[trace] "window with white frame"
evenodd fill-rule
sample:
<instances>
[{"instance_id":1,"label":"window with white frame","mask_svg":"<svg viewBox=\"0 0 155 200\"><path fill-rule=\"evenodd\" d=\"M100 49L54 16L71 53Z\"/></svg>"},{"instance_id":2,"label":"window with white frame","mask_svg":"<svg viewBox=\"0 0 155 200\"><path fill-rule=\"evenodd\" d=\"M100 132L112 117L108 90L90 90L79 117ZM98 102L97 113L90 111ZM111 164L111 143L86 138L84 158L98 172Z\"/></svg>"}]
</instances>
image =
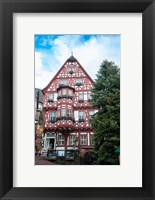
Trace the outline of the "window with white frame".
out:
<instances>
[{"instance_id":1,"label":"window with white frame","mask_svg":"<svg viewBox=\"0 0 155 200\"><path fill-rule=\"evenodd\" d=\"M91 93L88 93L88 99L91 100L92 98Z\"/></svg>"},{"instance_id":2,"label":"window with white frame","mask_svg":"<svg viewBox=\"0 0 155 200\"><path fill-rule=\"evenodd\" d=\"M72 109L68 109L68 114L67 112L68 117L72 117Z\"/></svg>"},{"instance_id":3,"label":"window with white frame","mask_svg":"<svg viewBox=\"0 0 155 200\"><path fill-rule=\"evenodd\" d=\"M90 120L91 118L92 120L92 117L94 114L95 113L94 110L93 111L89 111Z\"/></svg>"},{"instance_id":4,"label":"window with white frame","mask_svg":"<svg viewBox=\"0 0 155 200\"><path fill-rule=\"evenodd\" d=\"M63 89L62 91L62 95L66 95L66 89Z\"/></svg>"},{"instance_id":5,"label":"window with white frame","mask_svg":"<svg viewBox=\"0 0 155 200\"><path fill-rule=\"evenodd\" d=\"M82 85L82 79L76 79L76 83L81 83Z\"/></svg>"},{"instance_id":6,"label":"window with white frame","mask_svg":"<svg viewBox=\"0 0 155 200\"><path fill-rule=\"evenodd\" d=\"M54 96L53 94L49 94L49 100L53 100Z\"/></svg>"},{"instance_id":7,"label":"window with white frame","mask_svg":"<svg viewBox=\"0 0 155 200\"><path fill-rule=\"evenodd\" d=\"M84 100L84 96L83 93L79 93L79 100Z\"/></svg>"},{"instance_id":8,"label":"window with white frame","mask_svg":"<svg viewBox=\"0 0 155 200\"><path fill-rule=\"evenodd\" d=\"M93 135L90 135L90 145L94 145L93 139Z\"/></svg>"},{"instance_id":9,"label":"window with white frame","mask_svg":"<svg viewBox=\"0 0 155 200\"><path fill-rule=\"evenodd\" d=\"M66 109L64 107L61 111L61 115L62 117L66 117Z\"/></svg>"},{"instance_id":10,"label":"window with white frame","mask_svg":"<svg viewBox=\"0 0 155 200\"><path fill-rule=\"evenodd\" d=\"M68 81L66 80L61 80L60 84L65 85L67 85Z\"/></svg>"},{"instance_id":11,"label":"window with white frame","mask_svg":"<svg viewBox=\"0 0 155 200\"><path fill-rule=\"evenodd\" d=\"M60 145L64 145L64 136L63 135L59 135L58 140L58 144Z\"/></svg>"},{"instance_id":12,"label":"window with white frame","mask_svg":"<svg viewBox=\"0 0 155 200\"><path fill-rule=\"evenodd\" d=\"M80 120L84 119L84 112L83 111L79 111L79 118Z\"/></svg>"},{"instance_id":13,"label":"window with white frame","mask_svg":"<svg viewBox=\"0 0 155 200\"><path fill-rule=\"evenodd\" d=\"M87 135L81 135L80 138L80 144L83 145L87 145Z\"/></svg>"},{"instance_id":14,"label":"window with white frame","mask_svg":"<svg viewBox=\"0 0 155 200\"><path fill-rule=\"evenodd\" d=\"M69 67L69 72L74 72L74 67Z\"/></svg>"},{"instance_id":15,"label":"window with white frame","mask_svg":"<svg viewBox=\"0 0 155 200\"><path fill-rule=\"evenodd\" d=\"M75 145L76 143L76 136L74 135L70 135L69 138L69 144L71 145Z\"/></svg>"},{"instance_id":16,"label":"window with white frame","mask_svg":"<svg viewBox=\"0 0 155 200\"><path fill-rule=\"evenodd\" d=\"M72 96L72 90L68 90L68 95L71 96Z\"/></svg>"},{"instance_id":17,"label":"window with white frame","mask_svg":"<svg viewBox=\"0 0 155 200\"><path fill-rule=\"evenodd\" d=\"M56 112L51 112L51 121L56 121Z\"/></svg>"}]
</instances>

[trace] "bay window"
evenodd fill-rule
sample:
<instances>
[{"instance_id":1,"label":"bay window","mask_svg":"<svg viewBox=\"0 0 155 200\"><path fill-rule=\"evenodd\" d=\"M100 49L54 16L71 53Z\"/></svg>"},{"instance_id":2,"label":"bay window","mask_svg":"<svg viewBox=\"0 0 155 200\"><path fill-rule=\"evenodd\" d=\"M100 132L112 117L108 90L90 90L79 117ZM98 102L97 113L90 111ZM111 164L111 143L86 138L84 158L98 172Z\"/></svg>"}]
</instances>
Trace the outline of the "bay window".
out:
<instances>
[{"instance_id":1,"label":"bay window","mask_svg":"<svg viewBox=\"0 0 155 200\"><path fill-rule=\"evenodd\" d=\"M68 109L67 117L72 117L72 109Z\"/></svg>"},{"instance_id":2,"label":"bay window","mask_svg":"<svg viewBox=\"0 0 155 200\"><path fill-rule=\"evenodd\" d=\"M61 111L61 115L62 117L66 117L66 109L64 107Z\"/></svg>"}]
</instances>

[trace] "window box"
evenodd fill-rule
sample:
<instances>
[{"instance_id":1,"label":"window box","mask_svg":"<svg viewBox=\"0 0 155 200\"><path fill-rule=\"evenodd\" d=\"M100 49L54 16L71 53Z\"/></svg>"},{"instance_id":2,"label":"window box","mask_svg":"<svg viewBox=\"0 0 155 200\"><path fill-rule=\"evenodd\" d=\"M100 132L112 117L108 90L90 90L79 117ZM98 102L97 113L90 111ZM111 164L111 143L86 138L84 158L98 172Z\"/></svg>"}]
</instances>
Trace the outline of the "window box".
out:
<instances>
[{"instance_id":1,"label":"window box","mask_svg":"<svg viewBox=\"0 0 155 200\"><path fill-rule=\"evenodd\" d=\"M79 122L84 122L84 119L79 119Z\"/></svg>"},{"instance_id":2,"label":"window box","mask_svg":"<svg viewBox=\"0 0 155 200\"><path fill-rule=\"evenodd\" d=\"M51 99L48 99L48 102L55 102Z\"/></svg>"},{"instance_id":3,"label":"window box","mask_svg":"<svg viewBox=\"0 0 155 200\"><path fill-rule=\"evenodd\" d=\"M79 100L79 103L83 103L85 101L83 100Z\"/></svg>"},{"instance_id":4,"label":"window box","mask_svg":"<svg viewBox=\"0 0 155 200\"><path fill-rule=\"evenodd\" d=\"M59 87L63 87L65 85L63 84L59 84Z\"/></svg>"},{"instance_id":5,"label":"window box","mask_svg":"<svg viewBox=\"0 0 155 200\"><path fill-rule=\"evenodd\" d=\"M92 99L88 99L88 102L92 102Z\"/></svg>"},{"instance_id":6,"label":"window box","mask_svg":"<svg viewBox=\"0 0 155 200\"><path fill-rule=\"evenodd\" d=\"M61 99L61 96L59 96L58 95L57 100Z\"/></svg>"},{"instance_id":7,"label":"window box","mask_svg":"<svg viewBox=\"0 0 155 200\"><path fill-rule=\"evenodd\" d=\"M51 123L55 123L56 122L56 118L55 120L50 120Z\"/></svg>"},{"instance_id":8,"label":"window box","mask_svg":"<svg viewBox=\"0 0 155 200\"><path fill-rule=\"evenodd\" d=\"M66 116L62 116L61 119L62 120L66 120Z\"/></svg>"},{"instance_id":9,"label":"window box","mask_svg":"<svg viewBox=\"0 0 155 200\"><path fill-rule=\"evenodd\" d=\"M81 83L77 83L74 85L79 86L84 85Z\"/></svg>"},{"instance_id":10,"label":"window box","mask_svg":"<svg viewBox=\"0 0 155 200\"><path fill-rule=\"evenodd\" d=\"M61 98L67 98L67 95L62 95Z\"/></svg>"},{"instance_id":11,"label":"window box","mask_svg":"<svg viewBox=\"0 0 155 200\"><path fill-rule=\"evenodd\" d=\"M71 70L72 71L67 72L72 75L72 74L75 72Z\"/></svg>"},{"instance_id":12,"label":"window box","mask_svg":"<svg viewBox=\"0 0 155 200\"><path fill-rule=\"evenodd\" d=\"M73 120L73 118L71 117L66 118L69 120Z\"/></svg>"},{"instance_id":13,"label":"window box","mask_svg":"<svg viewBox=\"0 0 155 200\"><path fill-rule=\"evenodd\" d=\"M57 116L56 121L60 120L60 117L58 117Z\"/></svg>"},{"instance_id":14,"label":"window box","mask_svg":"<svg viewBox=\"0 0 155 200\"><path fill-rule=\"evenodd\" d=\"M73 96L67 96L69 97L67 98L72 100Z\"/></svg>"}]
</instances>

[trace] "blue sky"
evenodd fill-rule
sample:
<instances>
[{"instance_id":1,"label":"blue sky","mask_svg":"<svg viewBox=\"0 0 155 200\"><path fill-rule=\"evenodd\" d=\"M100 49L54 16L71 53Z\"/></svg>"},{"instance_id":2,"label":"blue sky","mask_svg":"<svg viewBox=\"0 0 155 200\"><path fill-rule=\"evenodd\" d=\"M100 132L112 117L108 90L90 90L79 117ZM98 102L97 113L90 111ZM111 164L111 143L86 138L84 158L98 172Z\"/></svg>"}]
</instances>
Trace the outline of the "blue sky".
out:
<instances>
[{"instance_id":1,"label":"blue sky","mask_svg":"<svg viewBox=\"0 0 155 200\"><path fill-rule=\"evenodd\" d=\"M113 35L107 34L109 35L35 35L35 87L43 89L50 81L56 73L64 63L70 56L72 51L74 56L86 70L90 76L94 79L96 78L96 74L103 60L108 59L106 60L113 61L116 65L120 66L120 35Z\"/></svg>"}]
</instances>

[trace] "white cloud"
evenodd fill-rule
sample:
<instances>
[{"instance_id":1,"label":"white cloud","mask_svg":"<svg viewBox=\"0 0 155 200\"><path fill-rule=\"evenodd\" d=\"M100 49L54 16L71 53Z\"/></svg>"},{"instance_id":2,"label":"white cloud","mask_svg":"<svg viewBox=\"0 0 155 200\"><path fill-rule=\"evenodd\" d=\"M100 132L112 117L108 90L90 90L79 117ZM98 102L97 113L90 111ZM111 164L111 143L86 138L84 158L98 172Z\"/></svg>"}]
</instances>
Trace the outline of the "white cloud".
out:
<instances>
[{"instance_id":1,"label":"white cloud","mask_svg":"<svg viewBox=\"0 0 155 200\"><path fill-rule=\"evenodd\" d=\"M51 72L45 69L45 67L43 65L42 60L43 56L41 52L35 52L35 88L39 88L42 89L46 87L47 85L51 80L54 77L55 73L56 72Z\"/></svg>"},{"instance_id":2,"label":"white cloud","mask_svg":"<svg viewBox=\"0 0 155 200\"><path fill-rule=\"evenodd\" d=\"M50 63L56 63L56 65L54 66L50 65L49 69L52 69L52 72L51 72L47 70L47 66L44 66L42 61L44 56L41 52L37 52L36 55L36 76L36 87L39 87L44 88L49 82L53 77L58 70L63 64L70 56L72 51L73 51L74 56L80 63L91 77L94 79L96 78L96 74L103 60L107 59L107 60L115 62L115 64L120 65L120 52L118 52L119 48L118 48L115 43L118 42L118 38L116 42L114 37L110 38L111 37L98 36L97 38L95 37L91 37L91 39L85 42L81 43L79 39L79 37L74 37L67 35L69 36L62 36L54 40L54 45L51 49L51 53L47 56L51 57L52 62Z\"/></svg>"}]
</instances>

